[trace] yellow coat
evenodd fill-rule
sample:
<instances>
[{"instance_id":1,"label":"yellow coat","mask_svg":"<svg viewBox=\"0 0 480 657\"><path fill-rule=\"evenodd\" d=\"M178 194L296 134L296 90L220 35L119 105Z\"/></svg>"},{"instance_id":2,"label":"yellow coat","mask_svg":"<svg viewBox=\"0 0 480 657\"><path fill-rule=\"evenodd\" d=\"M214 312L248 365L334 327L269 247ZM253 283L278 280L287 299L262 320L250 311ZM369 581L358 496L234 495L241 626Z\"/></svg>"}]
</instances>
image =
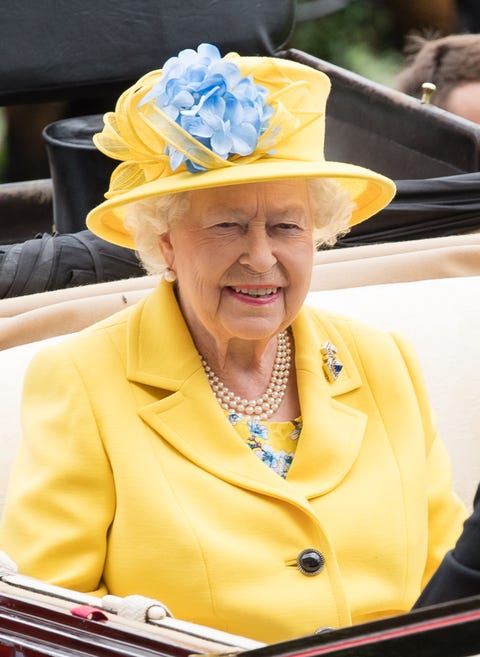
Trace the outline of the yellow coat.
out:
<instances>
[{"instance_id":1,"label":"yellow coat","mask_svg":"<svg viewBox=\"0 0 480 657\"><path fill-rule=\"evenodd\" d=\"M448 457L432 426L426 393L418 365L408 346L399 338L348 320L304 308L293 325L303 429L288 477L284 481L257 458L230 425L211 392L192 341L169 285L162 283L144 302L38 354L28 372L24 397L25 439L17 459L0 536L0 547L16 560L22 572L68 587L100 594L109 591L120 596L137 593L163 600L177 617L271 643L309 633L325 626L337 627L409 610L446 550L454 544L466 512L451 492ZM326 382L319 349L328 338L337 347L344 369L336 383ZM305 548L317 548L325 557L325 568L313 577L301 574L295 557Z\"/></svg>"}]
</instances>

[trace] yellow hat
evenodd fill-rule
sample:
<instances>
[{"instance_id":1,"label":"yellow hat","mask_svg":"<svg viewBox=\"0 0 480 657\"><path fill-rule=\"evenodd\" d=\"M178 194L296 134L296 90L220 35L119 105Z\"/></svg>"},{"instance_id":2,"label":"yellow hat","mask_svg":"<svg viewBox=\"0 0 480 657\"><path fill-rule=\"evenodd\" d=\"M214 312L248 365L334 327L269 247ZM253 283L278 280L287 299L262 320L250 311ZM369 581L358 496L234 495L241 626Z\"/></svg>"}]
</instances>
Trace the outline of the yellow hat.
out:
<instances>
[{"instance_id":1,"label":"yellow hat","mask_svg":"<svg viewBox=\"0 0 480 657\"><path fill-rule=\"evenodd\" d=\"M105 154L122 162L113 172L105 202L91 210L87 217L87 226L99 236L118 245L134 248L133 239L124 226L125 207L135 201L157 195L236 184L296 178L325 177L335 179L348 191L355 206L351 222L352 226L370 217L388 204L395 194L395 185L390 179L366 168L347 163L327 161L324 157L325 107L331 83L325 74L305 65L285 59L266 57L242 57L232 52L222 59L216 46L202 43L197 50L187 50L168 60L162 69L147 74L120 96L114 112L105 114L103 131L93 137L97 148Z\"/></svg>"}]
</instances>

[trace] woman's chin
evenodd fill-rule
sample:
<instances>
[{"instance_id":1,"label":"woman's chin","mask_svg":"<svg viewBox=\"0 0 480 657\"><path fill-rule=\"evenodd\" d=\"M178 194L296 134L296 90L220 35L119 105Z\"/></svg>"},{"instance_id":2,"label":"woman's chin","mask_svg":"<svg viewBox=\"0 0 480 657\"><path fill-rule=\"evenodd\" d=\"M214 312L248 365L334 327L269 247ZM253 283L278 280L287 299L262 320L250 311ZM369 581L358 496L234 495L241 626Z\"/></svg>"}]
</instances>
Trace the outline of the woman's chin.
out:
<instances>
[{"instance_id":1,"label":"woman's chin","mask_svg":"<svg viewBox=\"0 0 480 657\"><path fill-rule=\"evenodd\" d=\"M285 323L279 319L270 318L268 320L264 318L254 317L249 320L224 323L224 327L229 335L235 339L254 341L258 341L268 339L279 333L284 328Z\"/></svg>"}]
</instances>

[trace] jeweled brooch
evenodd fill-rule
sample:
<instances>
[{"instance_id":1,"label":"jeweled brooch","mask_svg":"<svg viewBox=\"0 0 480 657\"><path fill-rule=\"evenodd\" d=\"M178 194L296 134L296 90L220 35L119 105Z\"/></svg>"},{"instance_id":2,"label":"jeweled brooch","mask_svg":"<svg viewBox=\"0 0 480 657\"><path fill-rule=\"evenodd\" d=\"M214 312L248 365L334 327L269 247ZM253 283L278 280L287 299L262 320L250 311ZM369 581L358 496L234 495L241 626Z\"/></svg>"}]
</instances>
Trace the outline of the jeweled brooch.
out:
<instances>
[{"instance_id":1,"label":"jeweled brooch","mask_svg":"<svg viewBox=\"0 0 480 657\"><path fill-rule=\"evenodd\" d=\"M327 341L321 346L321 352L323 360L323 370L327 380L331 383L335 382L338 378L343 368L343 364L337 359L337 349L331 342Z\"/></svg>"}]
</instances>

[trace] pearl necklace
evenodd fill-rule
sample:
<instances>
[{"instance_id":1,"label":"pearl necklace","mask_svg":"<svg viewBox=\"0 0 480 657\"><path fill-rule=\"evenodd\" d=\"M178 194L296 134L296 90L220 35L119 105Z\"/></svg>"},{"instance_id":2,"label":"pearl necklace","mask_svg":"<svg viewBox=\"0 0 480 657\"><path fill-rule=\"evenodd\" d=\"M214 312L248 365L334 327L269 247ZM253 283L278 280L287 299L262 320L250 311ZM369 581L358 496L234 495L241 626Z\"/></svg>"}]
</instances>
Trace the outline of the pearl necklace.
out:
<instances>
[{"instance_id":1,"label":"pearl necklace","mask_svg":"<svg viewBox=\"0 0 480 657\"><path fill-rule=\"evenodd\" d=\"M290 339L288 331L283 331L277 337L277 352L270 380L267 388L261 397L253 400L243 399L230 390L220 379L211 368L200 353L200 359L212 390L219 404L225 409L243 415L255 416L260 419L265 420L271 417L279 407L285 395L291 367L291 352Z\"/></svg>"}]
</instances>

